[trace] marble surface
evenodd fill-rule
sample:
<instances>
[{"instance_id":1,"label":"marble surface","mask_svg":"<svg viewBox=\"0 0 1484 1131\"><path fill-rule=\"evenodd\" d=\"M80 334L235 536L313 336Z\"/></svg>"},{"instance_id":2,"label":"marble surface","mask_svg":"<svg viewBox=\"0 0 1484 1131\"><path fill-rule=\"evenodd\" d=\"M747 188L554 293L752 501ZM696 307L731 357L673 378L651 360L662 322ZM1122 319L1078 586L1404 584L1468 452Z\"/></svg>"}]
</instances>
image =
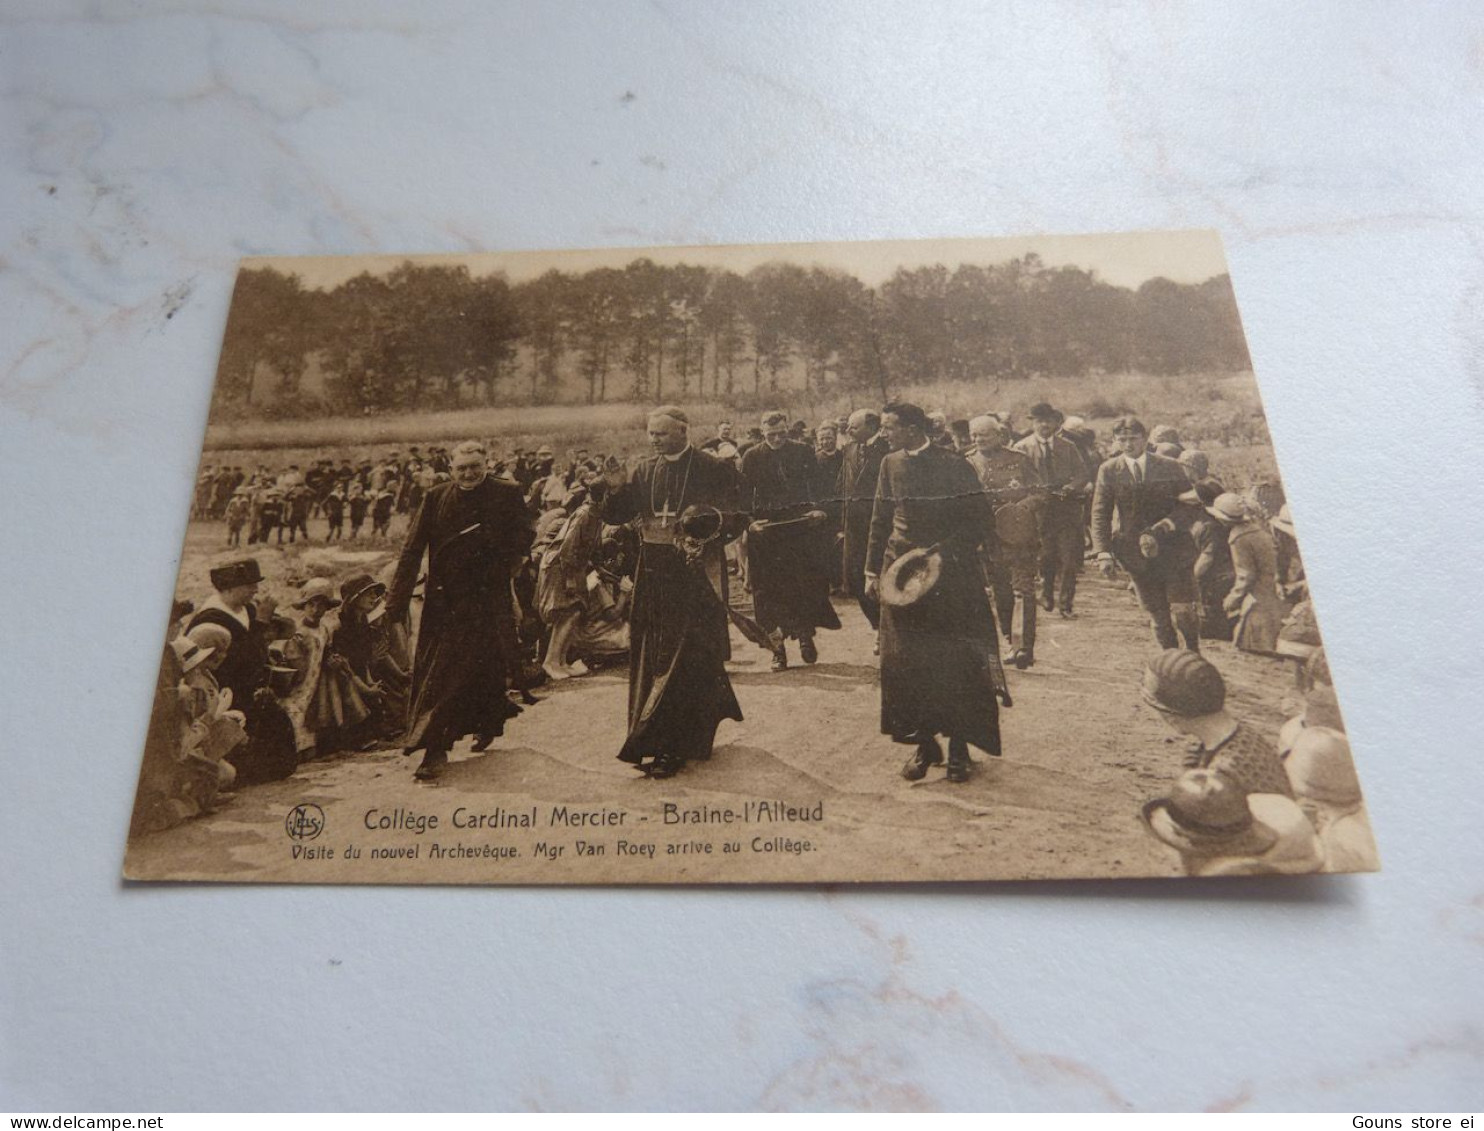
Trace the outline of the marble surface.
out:
<instances>
[{"instance_id":1,"label":"marble surface","mask_svg":"<svg viewBox=\"0 0 1484 1131\"><path fill-rule=\"evenodd\" d=\"M1484 807L1481 796L1481 397L1484 393L1483 18L1463 5L479 3L6 3L0 4L0 622L3 626L0 984L0 1108L36 1110L595 1107L1456 1109L1479 1103L1484 1072ZM1004 234L1170 227L1221 228L1306 553L1386 872L1354 879L738 891L124 888L117 877L149 694L237 256Z\"/></svg>"}]
</instances>

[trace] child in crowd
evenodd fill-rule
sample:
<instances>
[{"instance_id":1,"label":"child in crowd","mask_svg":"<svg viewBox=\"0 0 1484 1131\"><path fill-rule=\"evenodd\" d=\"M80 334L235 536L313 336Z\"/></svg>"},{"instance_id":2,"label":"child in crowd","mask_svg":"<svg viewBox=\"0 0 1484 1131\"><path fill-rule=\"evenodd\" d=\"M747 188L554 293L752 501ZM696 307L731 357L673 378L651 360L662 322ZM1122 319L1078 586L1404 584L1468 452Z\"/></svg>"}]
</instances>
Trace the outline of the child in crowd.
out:
<instances>
[{"instance_id":1,"label":"child in crowd","mask_svg":"<svg viewBox=\"0 0 1484 1131\"><path fill-rule=\"evenodd\" d=\"M328 524L326 541L341 540L343 535L344 516L346 499L343 488L337 483L324 498L322 506Z\"/></svg>"},{"instance_id":2,"label":"child in crowd","mask_svg":"<svg viewBox=\"0 0 1484 1131\"><path fill-rule=\"evenodd\" d=\"M316 577L309 580L301 588L299 599L292 606L302 614L296 632L284 643L282 651L283 662L295 671L289 691L279 700L294 725L300 762L313 757L316 752L316 734L311 722L310 711L320 684L325 655L332 627L325 619L327 614L341 604L328 578Z\"/></svg>"},{"instance_id":3,"label":"child in crowd","mask_svg":"<svg viewBox=\"0 0 1484 1131\"><path fill-rule=\"evenodd\" d=\"M239 546L241 542L241 533L248 520L250 508L250 501L245 489L237 488L226 504L225 517L228 530L228 545L234 547Z\"/></svg>"},{"instance_id":4,"label":"child in crowd","mask_svg":"<svg viewBox=\"0 0 1484 1131\"><path fill-rule=\"evenodd\" d=\"M366 495L365 488L359 479L352 479L347 494L347 505L350 517L350 538L355 539L359 537L361 529L365 522L369 506L369 500Z\"/></svg>"}]
</instances>

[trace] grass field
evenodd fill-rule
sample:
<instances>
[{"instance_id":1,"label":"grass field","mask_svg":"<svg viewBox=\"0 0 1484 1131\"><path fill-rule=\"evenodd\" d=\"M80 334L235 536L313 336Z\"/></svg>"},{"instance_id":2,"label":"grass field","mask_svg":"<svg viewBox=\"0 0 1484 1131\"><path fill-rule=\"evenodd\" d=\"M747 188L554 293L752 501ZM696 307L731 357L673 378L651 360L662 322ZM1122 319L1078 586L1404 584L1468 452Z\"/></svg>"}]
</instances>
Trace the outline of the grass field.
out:
<instances>
[{"instance_id":1,"label":"grass field","mask_svg":"<svg viewBox=\"0 0 1484 1131\"><path fill-rule=\"evenodd\" d=\"M477 436L490 442L497 452L549 443L559 453L578 446L604 452L632 453L644 450L646 406L632 404L479 407L443 412L207 425L204 462L281 467L327 457L357 459L384 456L389 448L455 442ZM1104 436L1113 417L1132 411L1149 425L1172 424L1187 442L1232 455L1221 463L1236 485L1274 474L1266 425L1252 373L1158 376L1133 374L973 384L906 385L892 391L894 395L955 418L1008 409L1022 422L1030 405L1046 399L1070 414L1083 415ZM805 400L796 392L780 396L777 408L811 423L861 407L878 408L877 397L841 393ZM748 424L759 414L716 402L686 402L695 436L709 437L723 418Z\"/></svg>"}]
</instances>

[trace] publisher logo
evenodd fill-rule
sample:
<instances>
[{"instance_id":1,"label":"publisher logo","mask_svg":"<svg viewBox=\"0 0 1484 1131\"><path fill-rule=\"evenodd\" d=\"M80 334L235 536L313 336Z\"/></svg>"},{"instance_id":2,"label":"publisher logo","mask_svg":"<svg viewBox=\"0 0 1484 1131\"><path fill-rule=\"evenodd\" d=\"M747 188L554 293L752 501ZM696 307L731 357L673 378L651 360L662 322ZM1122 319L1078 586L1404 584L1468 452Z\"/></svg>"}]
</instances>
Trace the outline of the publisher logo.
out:
<instances>
[{"instance_id":1,"label":"publisher logo","mask_svg":"<svg viewBox=\"0 0 1484 1131\"><path fill-rule=\"evenodd\" d=\"M289 838L298 841L313 840L322 833L325 823L325 816L320 806L310 803L303 803L291 808L285 819L285 829Z\"/></svg>"}]
</instances>

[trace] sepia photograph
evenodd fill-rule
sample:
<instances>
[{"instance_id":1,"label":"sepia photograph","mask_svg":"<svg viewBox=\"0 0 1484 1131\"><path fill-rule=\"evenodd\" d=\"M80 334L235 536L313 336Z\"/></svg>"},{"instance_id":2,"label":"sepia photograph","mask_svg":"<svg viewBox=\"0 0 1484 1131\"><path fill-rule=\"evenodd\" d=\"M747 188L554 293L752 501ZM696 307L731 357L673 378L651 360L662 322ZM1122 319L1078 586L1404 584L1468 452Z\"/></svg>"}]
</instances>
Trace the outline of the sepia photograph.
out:
<instances>
[{"instance_id":1,"label":"sepia photograph","mask_svg":"<svg viewBox=\"0 0 1484 1131\"><path fill-rule=\"evenodd\" d=\"M1380 866L1309 586L1219 237L1208 230L1067 237L243 260L225 330L130 825L124 872L130 880L354 884L736 884L1218 876L1376 871Z\"/></svg>"}]
</instances>

